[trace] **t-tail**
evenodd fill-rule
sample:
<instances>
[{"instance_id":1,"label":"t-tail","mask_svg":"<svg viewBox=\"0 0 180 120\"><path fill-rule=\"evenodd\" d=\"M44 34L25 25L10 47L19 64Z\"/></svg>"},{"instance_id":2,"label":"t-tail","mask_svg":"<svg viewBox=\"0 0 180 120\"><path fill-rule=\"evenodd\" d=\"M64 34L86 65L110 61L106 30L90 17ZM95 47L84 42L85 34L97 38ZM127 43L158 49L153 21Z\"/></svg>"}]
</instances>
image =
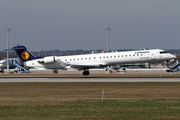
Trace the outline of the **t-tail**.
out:
<instances>
[{"instance_id":1,"label":"t-tail","mask_svg":"<svg viewBox=\"0 0 180 120\"><path fill-rule=\"evenodd\" d=\"M38 59L42 57L37 57L33 55L30 51L28 51L26 47L22 45L19 45L14 47L9 49L10 50L15 50L21 60L24 62L31 60Z\"/></svg>"}]
</instances>

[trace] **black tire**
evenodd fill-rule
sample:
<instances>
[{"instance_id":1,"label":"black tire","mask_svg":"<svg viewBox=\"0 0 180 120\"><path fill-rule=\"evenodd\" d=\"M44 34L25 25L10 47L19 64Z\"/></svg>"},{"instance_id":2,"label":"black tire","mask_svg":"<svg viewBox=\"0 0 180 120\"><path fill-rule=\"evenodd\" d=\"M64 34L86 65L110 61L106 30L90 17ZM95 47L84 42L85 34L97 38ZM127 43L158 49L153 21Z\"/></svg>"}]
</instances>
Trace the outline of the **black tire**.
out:
<instances>
[{"instance_id":1,"label":"black tire","mask_svg":"<svg viewBox=\"0 0 180 120\"><path fill-rule=\"evenodd\" d=\"M91 73L88 71L86 71L86 75L89 75Z\"/></svg>"},{"instance_id":2,"label":"black tire","mask_svg":"<svg viewBox=\"0 0 180 120\"><path fill-rule=\"evenodd\" d=\"M85 72L84 70L83 75L86 76L86 71Z\"/></svg>"},{"instance_id":3,"label":"black tire","mask_svg":"<svg viewBox=\"0 0 180 120\"><path fill-rule=\"evenodd\" d=\"M89 71L84 71L83 74L85 76L90 74Z\"/></svg>"}]
</instances>

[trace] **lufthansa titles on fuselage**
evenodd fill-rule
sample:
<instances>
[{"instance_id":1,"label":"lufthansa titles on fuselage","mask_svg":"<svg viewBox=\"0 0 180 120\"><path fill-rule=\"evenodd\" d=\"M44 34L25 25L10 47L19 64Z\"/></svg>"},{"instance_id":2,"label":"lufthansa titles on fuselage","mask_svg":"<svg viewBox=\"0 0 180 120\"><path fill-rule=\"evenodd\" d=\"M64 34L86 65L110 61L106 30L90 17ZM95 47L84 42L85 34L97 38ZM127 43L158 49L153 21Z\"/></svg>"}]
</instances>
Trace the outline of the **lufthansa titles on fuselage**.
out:
<instances>
[{"instance_id":1,"label":"lufthansa titles on fuselage","mask_svg":"<svg viewBox=\"0 0 180 120\"><path fill-rule=\"evenodd\" d=\"M135 52L135 54L148 53L150 52L148 51L137 51L139 52Z\"/></svg>"}]
</instances>

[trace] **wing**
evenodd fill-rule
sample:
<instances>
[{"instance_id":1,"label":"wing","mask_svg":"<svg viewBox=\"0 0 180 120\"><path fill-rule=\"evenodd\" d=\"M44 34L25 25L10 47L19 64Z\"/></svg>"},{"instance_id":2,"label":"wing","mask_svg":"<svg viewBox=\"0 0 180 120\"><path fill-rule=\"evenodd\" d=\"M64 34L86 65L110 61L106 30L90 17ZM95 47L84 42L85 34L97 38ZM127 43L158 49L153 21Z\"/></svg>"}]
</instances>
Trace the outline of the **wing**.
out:
<instances>
[{"instance_id":1,"label":"wing","mask_svg":"<svg viewBox=\"0 0 180 120\"><path fill-rule=\"evenodd\" d=\"M92 68L96 68L101 67L99 66L101 65L97 64L88 65L90 64L86 65L83 65L79 64L77 65L70 65L71 67L79 70L83 70Z\"/></svg>"},{"instance_id":2,"label":"wing","mask_svg":"<svg viewBox=\"0 0 180 120\"><path fill-rule=\"evenodd\" d=\"M69 67L74 68L79 70L83 70L87 69L96 68L104 66L104 65L99 63L89 64L90 63L86 64L67 64L65 63L61 60L57 59L61 65L66 66L67 66L67 69Z\"/></svg>"}]
</instances>

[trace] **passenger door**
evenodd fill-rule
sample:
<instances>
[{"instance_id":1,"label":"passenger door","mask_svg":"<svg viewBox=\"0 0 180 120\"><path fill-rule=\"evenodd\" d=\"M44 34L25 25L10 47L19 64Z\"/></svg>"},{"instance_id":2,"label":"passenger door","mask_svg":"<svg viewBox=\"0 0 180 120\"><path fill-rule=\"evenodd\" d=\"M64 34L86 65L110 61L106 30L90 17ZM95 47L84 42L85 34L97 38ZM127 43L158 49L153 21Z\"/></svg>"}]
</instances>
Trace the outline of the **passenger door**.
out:
<instances>
[{"instance_id":1,"label":"passenger door","mask_svg":"<svg viewBox=\"0 0 180 120\"><path fill-rule=\"evenodd\" d=\"M151 55L151 60L156 60L156 55L157 54L153 53Z\"/></svg>"}]
</instances>

